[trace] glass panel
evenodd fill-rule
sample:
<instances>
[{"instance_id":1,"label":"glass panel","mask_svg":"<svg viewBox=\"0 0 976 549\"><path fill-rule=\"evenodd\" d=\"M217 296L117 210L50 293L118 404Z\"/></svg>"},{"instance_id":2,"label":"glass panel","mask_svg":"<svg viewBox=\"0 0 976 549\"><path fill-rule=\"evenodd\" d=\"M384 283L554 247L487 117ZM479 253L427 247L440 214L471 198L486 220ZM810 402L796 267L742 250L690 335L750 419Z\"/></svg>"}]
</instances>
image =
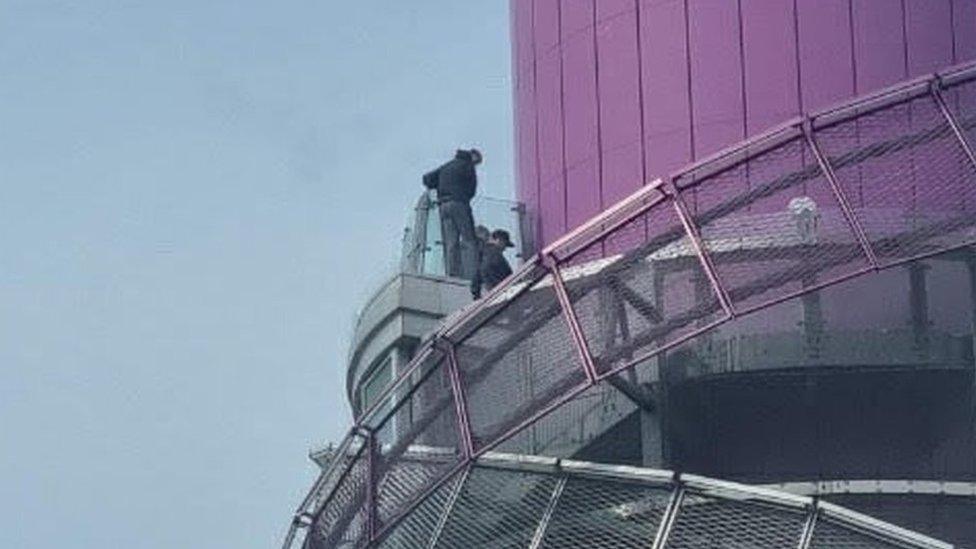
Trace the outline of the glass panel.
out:
<instances>
[{"instance_id":1,"label":"glass panel","mask_svg":"<svg viewBox=\"0 0 976 549\"><path fill-rule=\"evenodd\" d=\"M521 210L518 204L510 201L487 197L479 196L474 198L471 205L476 227L480 225L485 227L489 232L500 228L508 232L515 246L506 250L505 254L506 258L513 267L521 262L526 239L521 230L520 224Z\"/></svg>"},{"instance_id":2,"label":"glass panel","mask_svg":"<svg viewBox=\"0 0 976 549\"><path fill-rule=\"evenodd\" d=\"M424 244L424 257L423 274L438 275L445 275L444 247L442 233L442 227L439 208L436 202L432 200L427 219L426 240Z\"/></svg>"},{"instance_id":3,"label":"glass panel","mask_svg":"<svg viewBox=\"0 0 976 549\"><path fill-rule=\"evenodd\" d=\"M436 193L429 192L421 196L415 211L415 218L409 227L405 229L402 246L401 268L405 271L438 276L446 276L444 240L439 207L436 198ZM525 228L522 223L523 209L518 202L488 197L478 196L472 200L471 205L475 226L484 228L489 232L499 229L507 231L514 246L505 250L505 256L513 268L522 263L526 257L534 253L531 236L524 233Z\"/></svg>"},{"instance_id":4,"label":"glass panel","mask_svg":"<svg viewBox=\"0 0 976 549\"><path fill-rule=\"evenodd\" d=\"M388 356L370 377L368 381L363 385L362 394L363 409L367 410L371 408L383 391L393 379L392 372L392 356Z\"/></svg>"}]
</instances>

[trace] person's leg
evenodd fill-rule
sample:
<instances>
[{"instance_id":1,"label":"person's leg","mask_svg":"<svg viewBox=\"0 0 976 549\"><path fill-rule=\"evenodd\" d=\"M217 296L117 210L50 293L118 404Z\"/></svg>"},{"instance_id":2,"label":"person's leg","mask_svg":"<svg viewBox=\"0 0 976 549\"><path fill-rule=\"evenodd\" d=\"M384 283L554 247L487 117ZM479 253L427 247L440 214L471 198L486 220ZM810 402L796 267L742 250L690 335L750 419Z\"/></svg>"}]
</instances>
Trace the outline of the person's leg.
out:
<instances>
[{"instance_id":1,"label":"person's leg","mask_svg":"<svg viewBox=\"0 0 976 549\"><path fill-rule=\"evenodd\" d=\"M448 276L457 277L463 276L462 262L459 243L460 231L457 219L459 214L458 209L459 204L449 201L440 204L440 215L442 227L442 236L444 248L444 258L445 272Z\"/></svg>"},{"instance_id":2,"label":"person's leg","mask_svg":"<svg viewBox=\"0 0 976 549\"><path fill-rule=\"evenodd\" d=\"M462 276L469 280L473 279L475 271L478 267L478 243L474 225L473 214L469 204L461 204L457 222L460 239L461 253L461 268Z\"/></svg>"}]
</instances>

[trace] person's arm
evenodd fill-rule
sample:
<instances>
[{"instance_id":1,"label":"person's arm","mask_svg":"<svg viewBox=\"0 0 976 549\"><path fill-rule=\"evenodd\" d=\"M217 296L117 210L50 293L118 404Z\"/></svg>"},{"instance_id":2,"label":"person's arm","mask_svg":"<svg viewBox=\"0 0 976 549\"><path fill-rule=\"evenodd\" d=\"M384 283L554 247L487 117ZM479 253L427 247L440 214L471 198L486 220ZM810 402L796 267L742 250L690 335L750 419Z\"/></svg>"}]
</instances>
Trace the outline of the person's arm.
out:
<instances>
[{"instance_id":1,"label":"person's arm","mask_svg":"<svg viewBox=\"0 0 976 549\"><path fill-rule=\"evenodd\" d=\"M470 201L477 194L477 178L475 166L470 164L468 172L465 174L463 186L465 195L466 195L465 200Z\"/></svg>"},{"instance_id":2,"label":"person's arm","mask_svg":"<svg viewBox=\"0 0 976 549\"><path fill-rule=\"evenodd\" d=\"M436 189L438 186L438 182L439 178L440 168L438 168L430 172L429 172L423 176L423 184L426 188L431 189Z\"/></svg>"}]
</instances>

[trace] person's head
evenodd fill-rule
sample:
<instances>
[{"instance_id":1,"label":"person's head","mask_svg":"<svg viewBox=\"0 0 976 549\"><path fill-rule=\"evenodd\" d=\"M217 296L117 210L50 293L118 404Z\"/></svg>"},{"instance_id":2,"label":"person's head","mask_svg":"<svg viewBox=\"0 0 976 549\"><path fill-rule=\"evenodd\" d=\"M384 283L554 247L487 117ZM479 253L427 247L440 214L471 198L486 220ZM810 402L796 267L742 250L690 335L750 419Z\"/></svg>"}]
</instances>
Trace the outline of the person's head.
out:
<instances>
[{"instance_id":1,"label":"person's head","mask_svg":"<svg viewBox=\"0 0 976 549\"><path fill-rule=\"evenodd\" d=\"M501 229L492 230L490 237L489 242L494 244L502 248L514 247L509 234L507 231Z\"/></svg>"},{"instance_id":2,"label":"person's head","mask_svg":"<svg viewBox=\"0 0 976 549\"><path fill-rule=\"evenodd\" d=\"M475 234L478 239L483 242L488 242L491 236L489 229L483 225L477 225L475 228Z\"/></svg>"},{"instance_id":3,"label":"person's head","mask_svg":"<svg viewBox=\"0 0 976 549\"><path fill-rule=\"evenodd\" d=\"M473 163L471 164L477 165L482 162L483 158L481 151L475 148L470 149L457 149L456 157L465 159Z\"/></svg>"}]
</instances>

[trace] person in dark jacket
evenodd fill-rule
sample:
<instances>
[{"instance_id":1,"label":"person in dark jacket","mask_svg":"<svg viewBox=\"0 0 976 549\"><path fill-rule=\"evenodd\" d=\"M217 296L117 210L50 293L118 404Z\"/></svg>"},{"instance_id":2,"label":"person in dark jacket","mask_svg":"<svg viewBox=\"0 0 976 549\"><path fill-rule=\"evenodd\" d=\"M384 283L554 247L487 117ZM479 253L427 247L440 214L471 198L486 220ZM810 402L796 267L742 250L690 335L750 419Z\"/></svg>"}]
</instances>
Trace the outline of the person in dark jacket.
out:
<instances>
[{"instance_id":1,"label":"person in dark jacket","mask_svg":"<svg viewBox=\"0 0 976 549\"><path fill-rule=\"evenodd\" d=\"M507 231L499 229L492 232L489 238L481 248L479 267L472 281L471 290L473 298L478 300L481 296L482 287L489 290L496 286L507 277L512 274L512 270L504 254L505 249L514 246Z\"/></svg>"},{"instance_id":2,"label":"person in dark jacket","mask_svg":"<svg viewBox=\"0 0 976 549\"><path fill-rule=\"evenodd\" d=\"M476 149L458 150L453 159L423 176L424 187L437 190L445 252L446 274L449 276L473 279L477 267L478 257L478 248L470 202L477 192L477 178L475 168L482 160L482 154Z\"/></svg>"}]
</instances>

